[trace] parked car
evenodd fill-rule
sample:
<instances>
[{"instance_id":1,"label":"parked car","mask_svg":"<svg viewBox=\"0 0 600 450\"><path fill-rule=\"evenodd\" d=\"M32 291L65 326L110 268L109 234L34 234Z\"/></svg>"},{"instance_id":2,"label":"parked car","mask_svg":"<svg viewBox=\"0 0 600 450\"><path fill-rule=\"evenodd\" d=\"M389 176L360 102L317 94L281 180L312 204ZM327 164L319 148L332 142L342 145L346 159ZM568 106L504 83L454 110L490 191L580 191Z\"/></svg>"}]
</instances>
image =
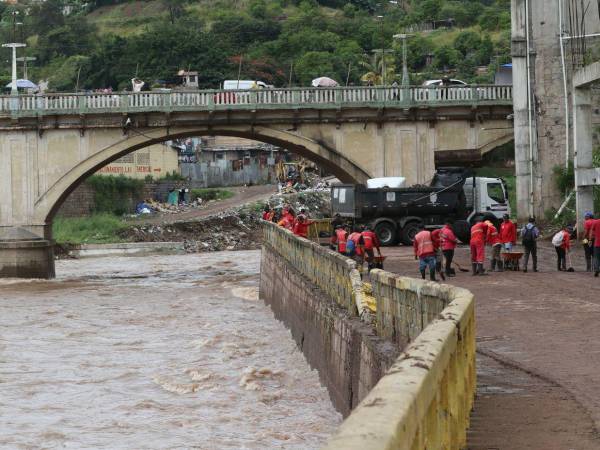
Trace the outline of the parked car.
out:
<instances>
[{"instance_id":1,"label":"parked car","mask_svg":"<svg viewBox=\"0 0 600 450\"><path fill-rule=\"evenodd\" d=\"M427 87L443 86L442 85L445 80L441 79L435 79L433 80L428 80L424 82L422 86ZM454 86L468 86L466 85L468 84L461 80L455 79L447 79L448 83L445 85Z\"/></svg>"}]
</instances>

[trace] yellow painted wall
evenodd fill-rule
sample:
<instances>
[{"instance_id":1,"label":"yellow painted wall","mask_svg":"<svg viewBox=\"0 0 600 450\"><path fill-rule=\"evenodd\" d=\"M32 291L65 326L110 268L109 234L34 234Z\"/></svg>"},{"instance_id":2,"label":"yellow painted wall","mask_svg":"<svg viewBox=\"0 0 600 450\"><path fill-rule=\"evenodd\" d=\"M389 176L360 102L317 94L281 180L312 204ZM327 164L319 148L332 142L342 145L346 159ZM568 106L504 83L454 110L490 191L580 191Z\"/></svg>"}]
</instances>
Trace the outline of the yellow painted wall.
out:
<instances>
[{"instance_id":1,"label":"yellow painted wall","mask_svg":"<svg viewBox=\"0 0 600 450\"><path fill-rule=\"evenodd\" d=\"M142 179L150 175L154 178L160 178L164 176L168 173L179 172L178 157L177 151L169 146L161 144L156 144L129 154L113 162L99 170L96 174L107 175L124 175L128 177Z\"/></svg>"}]
</instances>

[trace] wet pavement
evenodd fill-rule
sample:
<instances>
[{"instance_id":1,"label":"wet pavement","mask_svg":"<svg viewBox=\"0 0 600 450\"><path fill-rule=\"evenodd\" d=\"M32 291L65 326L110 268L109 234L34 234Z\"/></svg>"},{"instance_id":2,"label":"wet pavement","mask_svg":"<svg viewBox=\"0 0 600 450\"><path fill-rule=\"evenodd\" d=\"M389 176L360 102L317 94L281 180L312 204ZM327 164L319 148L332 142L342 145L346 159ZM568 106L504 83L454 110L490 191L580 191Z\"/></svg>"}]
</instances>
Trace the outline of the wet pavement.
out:
<instances>
[{"instance_id":1,"label":"wet pavement","mask_svg":"<svg viewBox=\"0 0 600 450\"><path fill-rule=\"evenodd\" d=\"M600 359L598 343L600 339L600 279L584 271L583 249L575 247L572 260L575 272L557 272L556 267L556 253L549 242L540 242L539 255L540 273L506 272L477 276L457 271L457 277L448 279L448 283L467 288L475 294L478 355L478 389L469 437L469 448L475 450L507 450L520 449L563 450L600 449ZM387 270L411 277L419 276L411 247L385 248ZM463 268L470 268L468 248L457 249L457 261Z\"/></svg>"},{"instance_id":2,"label":"wet pavement","mask_svg":"<svg viewBox=\"0 0 600 450\"><path fill-rule=\"evenodd\" d=\"M50 281L0 280L0 448L121 448L278 449L318 449L341 422L315 372L310 369L286 329L258 299L259 251L248 251L174 256L122 257L57 261L58 279Z\"/></svg>"}]
</instances>

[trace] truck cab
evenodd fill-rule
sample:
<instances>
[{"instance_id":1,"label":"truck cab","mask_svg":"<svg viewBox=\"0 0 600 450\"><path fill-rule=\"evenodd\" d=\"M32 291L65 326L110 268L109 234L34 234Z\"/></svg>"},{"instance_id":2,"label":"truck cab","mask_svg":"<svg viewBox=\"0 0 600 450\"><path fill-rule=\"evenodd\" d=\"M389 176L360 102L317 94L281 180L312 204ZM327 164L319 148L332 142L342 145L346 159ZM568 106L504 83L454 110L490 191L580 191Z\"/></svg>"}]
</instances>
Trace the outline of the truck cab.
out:
<instances>
[{"instance_id":1,"label":"truck cab","mask_svg":"<svg viewBox=\"0 0 600 450\"><path fill-rule=\"evenodd\" d=\"M504 214L511 214L508 197L508 193L505 182L500 178L478 177L470 177L465 180L463 189L465 193L467 208L471 213L468 218L470 223L476 217L482 217L497 222L501 221Z\"/></svg>"}]
</instances>

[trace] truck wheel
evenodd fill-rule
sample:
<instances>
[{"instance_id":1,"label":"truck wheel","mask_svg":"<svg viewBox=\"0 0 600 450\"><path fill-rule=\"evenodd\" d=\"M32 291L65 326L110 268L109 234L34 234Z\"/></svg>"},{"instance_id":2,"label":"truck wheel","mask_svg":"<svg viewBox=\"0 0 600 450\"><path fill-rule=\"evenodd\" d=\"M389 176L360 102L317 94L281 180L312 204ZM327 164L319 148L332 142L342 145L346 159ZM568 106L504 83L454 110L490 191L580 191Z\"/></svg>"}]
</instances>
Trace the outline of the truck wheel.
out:
<instances>
[{"instance_id":1,"label":"truck wheel","mask_svg":"<svg viewBox=\"0 0 600 450\"><path fill-rule=\"evenodd\" d=\"M420 230L418 226L418 222L413 222L406 223L402 230L402 240L403 244L409 246L413 244L414 239L416 235Z\"/></svg>"},{"instance_id":2,"label":"truck wheel","mask_svg":"<svg viewBox=\"0 0 600 450\"><path fill-rule=\"evenodd\" d=\"M375 228L375 232L380 241L382 246L391 246L396 244L397 240L396 229L394 225L388 222L380 222Z\"/></svg>"},{"instance_id":3,"label":"truck wheel","mask_svg":"<svg viewBox=\"0 0 600 450\"><path fill-rule=\"evenodd\" d=\"M468 245L470 241L470 231L471 225L465 220L459 220L454 223L453 228L455 234L460 241Z\"/></svg>"}]
</instances>

